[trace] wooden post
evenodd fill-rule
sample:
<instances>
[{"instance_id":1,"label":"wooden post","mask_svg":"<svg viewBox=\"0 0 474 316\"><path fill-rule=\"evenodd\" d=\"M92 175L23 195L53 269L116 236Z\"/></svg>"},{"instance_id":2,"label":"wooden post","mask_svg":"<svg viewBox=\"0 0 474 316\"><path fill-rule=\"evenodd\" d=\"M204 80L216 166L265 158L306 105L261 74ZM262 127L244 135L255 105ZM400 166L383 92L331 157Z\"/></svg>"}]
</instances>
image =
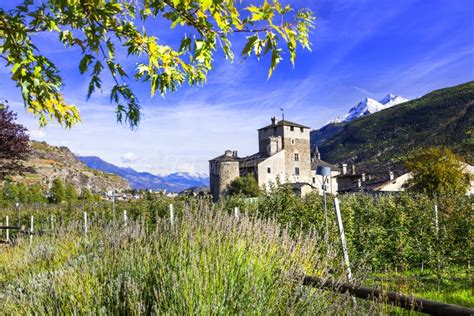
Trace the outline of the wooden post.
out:
<instances>
[{"instance_id":1,"label":"wooden post","mask_svg":"<svg viewBox=\"0 0 474 316\"><path fill-rule=\"evenodd\" d=\"M50 218L51 231L54 232L54 214L53 216L51 213Z\"/></svg>"},{"instance_id":2,"label":"wooden post","mask_svg":"<svg viewBox=\"0 0 474 316\"><path fill-rule=\"evenodd\" d=\"M239 209L240 208L236 207L234 209L234 214L235 218L239 218L240 212L239 213Z\"/></svg>"},{"instance_id":3,"label":"wooden post","mask_svg":"<svg viewBox=\"0 0 474 316\"><path fill-rule=\"evenodd\" d=\"M34 216L31 216L30 223L30 246L32 243L33 238L34 224Z\"/></svg>"},{"instance_id":4,"label":"wooden post","mask_svg":"<svg viewBox=\"0 0 474 316\"><path fill-rule=\"evenodd\" d=\"M338 197L334 199L337 219L342 247L344 257L344 261L346 266L347 272L347 276L349 281L352 281L352 273L351 273L349 257L348 252L345 236L340 210Z\"/></svg>"},{"instance_id":5,"label":"wooden post","mask_svg":"<svg viewBox=\"0 0 474 316\"><path fill-rule=\"evenodd\" d=\"M84 214L84 232L87 237L88 229L88 219L87 212L82 213Z\"/></svg>"},{"instance_id":6,"label":"wooden post","mask_svg":"<svg viewBox=\"0 0 474 316\"><path fill-rule=\"evenodd\" d=\"M173 227L174 221L174 211L173 204L171 204L169 205L170 219L170 223Z\"/></svg>"},{"instance_id":7,"label":"wooden post","mask_svg":"<svg viewBox=\"0 0 474 316\"><path fill-rule=\"evenodd\" d=\"M10 241L9 230L7 227L6 232L6 239L7 243ZM6 216L6 225L8 228L9 224L9 216Z\"/></svg>"},{"instance_id":8,"label":"wooden post","mask_svg":"<svg viewBox=\"0 0 474 316\"><path fill-rule=\"evenodd\" d=\"M438 241L439 237L439 229L438 212L438 208L437 204L434 205L435 219L435 224L436 238Z\"/></svg>"},{"instance_id":9,"label":"wooden post","mask_svg":"<svg viewBox=\"0 0 474 316\"><path fill-rule=\"evenodd\" d=\"M124 224L126 227L128 219L127 213L127 210L124 210L123 212L123 216Z\"/></svg>"}]
</instances>

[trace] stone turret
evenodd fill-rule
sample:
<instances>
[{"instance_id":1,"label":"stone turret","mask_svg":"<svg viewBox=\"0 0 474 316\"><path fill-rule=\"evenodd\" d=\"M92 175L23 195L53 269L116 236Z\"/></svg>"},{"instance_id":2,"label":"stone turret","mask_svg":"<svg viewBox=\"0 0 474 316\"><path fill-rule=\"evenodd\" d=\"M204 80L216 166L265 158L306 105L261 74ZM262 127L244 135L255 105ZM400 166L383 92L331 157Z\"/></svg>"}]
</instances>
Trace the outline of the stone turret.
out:
<instances>
[{"instance_id":1,"label":"stone turret","mask_svg":"<svg viewBox=\"0 0 474 316\"><path fill-rule=\"evenodd\" d=\"M224 154L209 161L210 167L210 190L214 201L217 201L221 195L226 195L229 185L232 181L240 176L239 159L236 151L226 150Z\"/></svg>"}]
</instances>

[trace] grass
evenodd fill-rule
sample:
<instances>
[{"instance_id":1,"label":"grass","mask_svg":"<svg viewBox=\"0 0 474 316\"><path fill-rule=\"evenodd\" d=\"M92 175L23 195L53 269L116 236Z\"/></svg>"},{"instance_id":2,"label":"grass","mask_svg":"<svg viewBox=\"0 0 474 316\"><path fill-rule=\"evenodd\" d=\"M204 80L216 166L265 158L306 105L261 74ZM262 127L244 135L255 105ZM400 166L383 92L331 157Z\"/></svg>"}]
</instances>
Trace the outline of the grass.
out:
<instances>
[{"instance_id":1,"label":"grass","mask_svg":"<svg viewBox=\"0 0 474 316\"><path fill-rule=\"evenodd\" d=\"M438 278L434 271L426 270L422 273L418 271L408 271L404 273L396 273L378 274L374 281L369 283L380 286L391 291L399 292L417 297L474 308L474 300L472 278L464 269L455 269L451 268L446 271Z\"/></svg>"},{"instance_id":2,"label":"grass","mask_svg":"<svg viewBox=\"0 0 474 316\"><path fill-rule=\"evenodd\" d=\"M173 226L166 217L155 218L154 225L146 224L143 216L125 225L94 217L86 237L82 229L82 222L71 221L56 230L35 238L32 245L25 239L18 239L18 245L0 252L0 310L6 314L238 314L361 314L376 311L378 307L370 302L354 305L349 297L313 288L303 287L301 281L305 274L326 278L342 279L344 275L339 257L327 249L315 235L310 233L291 236L288 231L271 221L251 220L245 217L237 218L202 207L198 210L182 212Z\"/></svg>"}]
</instances>

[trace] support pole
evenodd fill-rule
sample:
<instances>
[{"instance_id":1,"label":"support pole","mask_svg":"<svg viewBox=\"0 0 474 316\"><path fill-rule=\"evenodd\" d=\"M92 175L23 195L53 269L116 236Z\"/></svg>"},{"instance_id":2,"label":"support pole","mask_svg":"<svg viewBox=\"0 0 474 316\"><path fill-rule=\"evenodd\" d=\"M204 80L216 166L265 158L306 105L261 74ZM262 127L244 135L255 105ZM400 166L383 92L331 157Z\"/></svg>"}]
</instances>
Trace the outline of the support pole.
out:
<instances>
[{"instance_id":1,"label":"support pole","mask_svg":"<svg viewBox=\"0 0 474 316\"><path fill-rule=\"evenodd\" d=\"M32 243L33 238L34 226L34 216L31 216L30 221L30 246Z\"/></svg>"},{"instance_id":2,"label":"support pole","mask_svg":"<svg viewBox=\"0 0 474 316\"><path fill-rule=\"evenodd\" d=\"M235 218L239 218L240 212L239 213L239 209L240 208L236 207L234 209L234 214Z\"/></svg>"},{"instance_id":3,"label":"support pole","mask_svg":"<svg viewBox=\"0 0 474 316\"><path fill-rule=\"evenodd\" d=\"M88 219L87 212L85 212L83 213L84 217L84 232L85 236L87 236L88 230Z\"/></svg>"},{"instance_id":4,"label":"support pole","mask_svg":"<svg viewBox=\"0 0 474 316\"><path fill-rule=\"evenodd\" d=\"M6 232L6 241L7 243L11 241L10 240L9 230L7 227ZM6 225L8 228L9 224L9 216L6 216Z\"/></svg>"},{"instance_id":5,"label":"support pole","mask_svg":"<svg viewBox=\"0 0 474 316\"><path fill-rule=\"evenodd\" d=\"M127 210L125 210L123 211L123 215L124 225L126 226L128 221Z\"/></svg>"},{"instance_id":6,"label":"support pole","mask_svg":"<svg viewBox=\"0 0 474 316\"><path fill-rule=\"evenodd\" d=\"M352 281L352 273L351 271L349 258L347 246L345 236L340 210L338 197L334 199L335 206L338 225L340 234L340 238L344 257L344 261L346 266L347 272L347 276L349 281Z\"/></svg>"},{"instance_id":7,"label":"support pole","mask_svg":"<svg viewBox=\"0 0 474 316\"><path fill-rule=\"evenodd\" d=\"M171 204L169 205L170 219L170 223L172 227L174 224L174 211L173 204Z\"/></svg>"}]
</instances>

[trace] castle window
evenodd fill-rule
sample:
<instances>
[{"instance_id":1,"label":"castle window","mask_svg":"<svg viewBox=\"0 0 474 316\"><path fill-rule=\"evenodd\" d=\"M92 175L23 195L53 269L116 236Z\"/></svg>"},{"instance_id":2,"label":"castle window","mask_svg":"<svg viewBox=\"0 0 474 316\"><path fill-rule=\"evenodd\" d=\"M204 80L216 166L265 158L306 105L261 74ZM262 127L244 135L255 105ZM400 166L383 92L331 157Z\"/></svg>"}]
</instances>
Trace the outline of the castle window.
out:
<instances>
[{"instance_id":1,"label":"castle window","mask_svg":"<svg viewBox=\"0 0 474 316\"><path fill-rule=\"evenodd\" d=\"M301 168L297 167L295 169L295 175L298 176L300 175L300 169Z\"/></svg>"},{"instance_id":2,"label":"castle window","mask_svg":"<svg viewBox=\"0 0 474 316\"><path fill-rule=\"evenodd\" d=\"M312 179L313 184L317 183L316 182L316 178L314 176Z\"/></svg>"},{"instance_id":3,"label":"castle window","mask_svg":"<svg viewBox=\"0 0 474 316\"><path fill-rule=\"evenodd\" d=\"M299 161L299 154L297 153L294 154L294 159L295 161Z\"/></svg>"},{"instance_id":4,"label":"castle window","mask_svg":"<svg viewBox=\"0 0 474 316\"><path fill-rule=\"evenodd\" d=\"M271 168L269 167L267 167L267 173L270 174L271 172Z\"/></svg>"},{"instance_id":5,"label":"castle window","mask_svg":"<svg viewBox=\"0 0 474 316\"><path fill-rule=\"evenodd\" d=\"M302 126L300 129L301 132L304 132L304 128Z\"/></svg>"},{"instance_id":6,"label":"castle window","mask_svg":"<svg viewBox=\"0 0 474 316\"><path fill-rule=\"evenodd\" d=\"M295 144L295 139L291 139L291 143L294 144Z\"/></svg>"},{"instance_id":7,"label":"castle window","mask_svg":"<svg viewBox=\"0 0 474 316\"><path fill-rule=\"evenodd\" d=\"M294 131L294 127L292 125L290 128L290 131Z\"/></svg>"}]
</instances>

